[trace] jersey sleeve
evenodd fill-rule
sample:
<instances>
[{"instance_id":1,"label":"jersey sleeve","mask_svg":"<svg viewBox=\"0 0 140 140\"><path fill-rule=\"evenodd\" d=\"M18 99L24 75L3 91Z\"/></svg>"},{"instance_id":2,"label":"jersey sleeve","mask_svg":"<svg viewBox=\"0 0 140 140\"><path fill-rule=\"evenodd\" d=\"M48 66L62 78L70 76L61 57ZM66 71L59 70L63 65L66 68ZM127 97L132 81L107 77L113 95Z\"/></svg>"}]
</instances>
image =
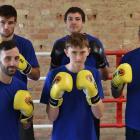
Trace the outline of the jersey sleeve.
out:
<instances>
[{"instance_id":1,"label":"jersey sleeve","mask_svg":"<svg viewBox=\"0 0 140 140\"><path fill-rule=\"evenodd\" d=\"M24 55L26 59L33 68L39 67L39 64L36 56L35 51L31 42L29 41L28 41L24 44L28 47L26 47L27 49L26 53L23 54L23 57Z\"/></svg>"},{"instance_id":2,"label":"jersey sleeve","mask_svg":"<svg viewBox=\"0 0 140 140\"><path fill-rule=\"evenodd\" d=\"M48 104L49 103L50 95L50 91L53 79L51 71L50 71L46 77L42 92L40 100L40 102L44 104Z\"/></svg>"}]
</instances>

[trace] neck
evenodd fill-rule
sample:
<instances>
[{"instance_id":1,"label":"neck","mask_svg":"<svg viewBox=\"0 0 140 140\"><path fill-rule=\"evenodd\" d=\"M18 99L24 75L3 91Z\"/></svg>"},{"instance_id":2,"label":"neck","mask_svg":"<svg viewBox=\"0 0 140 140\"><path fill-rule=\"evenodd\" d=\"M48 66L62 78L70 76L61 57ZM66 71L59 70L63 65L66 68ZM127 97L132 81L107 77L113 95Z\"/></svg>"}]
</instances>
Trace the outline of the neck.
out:
<instances>
[{"instance_id":1,"label":"neck","mask_svg":"<svg viewBox=\"0 0 140 140\"><path fill-rule=\"evenodd\" d=\"M6 84L10 84L12 80L12 76L9 76L5 74L3 72L2 73L0 69L0 80L1 82Z\"/></svg>"},{"instance_id":2,"label":"neck","mask_svg":"<svg viewBox=\"0 0 140 140\"><path fill-rule=\"evenodd\" d=\"M66 68L70 71L74 73L76 73L83 69L84 69L84 64L80 66L78 66L74 64L69 63L69 64L66 65Z\"/></svg>"}]
</instances>

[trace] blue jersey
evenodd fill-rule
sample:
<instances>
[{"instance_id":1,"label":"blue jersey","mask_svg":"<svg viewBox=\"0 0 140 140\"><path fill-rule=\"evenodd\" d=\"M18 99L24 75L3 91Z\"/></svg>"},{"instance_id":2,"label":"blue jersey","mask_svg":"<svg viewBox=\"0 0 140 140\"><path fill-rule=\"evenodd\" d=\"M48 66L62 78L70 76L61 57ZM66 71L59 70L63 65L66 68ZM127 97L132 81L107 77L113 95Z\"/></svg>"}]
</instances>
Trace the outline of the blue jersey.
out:
<instances>
[{"instance_id":1,"label":"blue jersey","mask_svg":"<svg viewBox=\"0 0 140 140\"><path fill-rule=\"evenodd\" d=\"M62 65L68 64L69 62L69 58L65 55L64 51L65 43L69 36L68 35L62 38L57 40L54 45L51 53L51 69L58 67ZM104 52L104 49L102 44L100 40L88 34L85 34L89 42L89 47L91 48L91 52L90 53L87 57L85 64L86 65L92 67L99 68L99 64L97 63L101 60L97 59L99 58L95 56L93 52L93 47L94 47L93 43L96 42L97 45L100 46L101 50ZM108 66L109 65L105 55L103 52L103 56L102 56L104 59L104 66Z\"/></svg>"},{"instance_id":2,"label":"blue jersey","mask_svg":"<svg viewBox=\"0 0 140 140\"><path fill-rule=\"evenodd\" d=\"M50 92L52 82L56 74L60 72L65 72L70 73L73 79L73 90L69 93L65 92L65 93L63 96L63 102L61 107L60 108L59 116L58 117L56 121L54 121L53 126L52 136L52 140L97 140L94 126L94 122L93 115L91 109L86 100L85 94L84 94L83 90L78 90L76 87L76 81L77 73L70 72L65 66L61 66L61 67L55 69L49 72L46 78L40 102L42 103L49 104ZM88 67L87 67L84 69L90 70L92 73L96 81L99 92L100 97L102 98L104 97L100 78L99 73L96 69Z\"/></svg>"},{"instance_id":3,"label":"blue jersey","mask_svg":"<svg viewBox=\"0 0 140 140\"><path fill-rule=\"evenodd\" d=\"M128 126L129 127L140 131L140 102L139 104L140 100L140 62L139 64L140 56L140 48L138 48L134 50L127 53L127 55L126 53L122 59L121 63L127 63L131 65L132 69L132 81L131 83L127 85L127 96L126 111L125 118L126 122L126 126Z\"/></svg>"},{"instance_id":4,"label":"blue jersey","mask_svg":"<svg viewBox=\"0 0 140 140\"><path fill-rule=\"evenodd\" d=\"M39 66L35 53L32 43L28 40L22 37L15 35L14 34L13 40L15 41L20 53L23 55L30 65L34 68L39 67ZM23 74L19 71L17 71L15 76L19 79L26 83L27 85L27 76Z\"/></svg>"},{"instance_id":5,"label":"blue jersey","mask_svg":"<svg viewBox=\"0 0 140 140\"><path fill-rule=\"evenodd\" d=\"M27 90L26 86L23 82L19 80L15 77L13 77L12 82L9 84L5 84L1 82L0 83L0 140L19 140L19 111L15 111L13 108L13 104L15 93L19 90L24 89L22 90Z\"/></svg>"}]
</instances>

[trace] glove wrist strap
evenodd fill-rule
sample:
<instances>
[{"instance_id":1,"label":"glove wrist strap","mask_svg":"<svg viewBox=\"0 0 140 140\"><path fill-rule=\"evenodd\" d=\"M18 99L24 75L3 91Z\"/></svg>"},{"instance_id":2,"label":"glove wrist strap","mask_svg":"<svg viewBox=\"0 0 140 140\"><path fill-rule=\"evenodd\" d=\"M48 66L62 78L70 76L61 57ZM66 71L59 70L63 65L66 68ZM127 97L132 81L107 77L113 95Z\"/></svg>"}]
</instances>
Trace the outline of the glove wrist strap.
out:
<instances>
[{"instance_id":1,"label":"glove wrist strap","mask_svg":"<svg viewBox=\"0 0 140 140\"><path fill-rule=\"evenodd\" d=\"M49 103L52 108L57 108L62 105L63 101L63 98L57 99L50 98Z\"/></svg>"},{"instance_id":2,"label":"glove wrist strap","mask_svg":"<svg viewBox=\"0 0 140 140\"><path fill-rule=\"evenodd\" d=\"M22 71L22 72L26 75L30 73L32 68L30 64L28 62L26 69Z\"/></svg>"},{"instance_id":3,"label":"glove wrist strap","mask_svg":"<svg viewBox=\"0 0 140 140\"><path fill-rule=\"evenodd\" d=\"M96 96L89 98L87 96L87 101L90 106L95 105L98 101L99 103L100 97L98 94Z\"/></svg>"}]
</instances>

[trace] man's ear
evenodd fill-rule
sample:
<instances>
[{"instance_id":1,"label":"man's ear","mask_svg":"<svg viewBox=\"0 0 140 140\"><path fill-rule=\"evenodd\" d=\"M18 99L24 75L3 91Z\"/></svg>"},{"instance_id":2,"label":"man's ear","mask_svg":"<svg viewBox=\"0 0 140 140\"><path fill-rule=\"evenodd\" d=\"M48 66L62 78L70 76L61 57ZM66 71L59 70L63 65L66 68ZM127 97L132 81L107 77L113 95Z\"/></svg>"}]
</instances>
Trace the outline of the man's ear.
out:
<instances>
[{"instance_id":1,"label":"man's ear","mask_svg":"<svg viewBox=\"0 0 140 140\"><path fill-rule=\"evenodd\" d=\"M90 53L91 52L91 48L88 48L88 52Z\"/></svg>"},{"instance_id":2,"label":"man's ear","mask_svg":"<svg viewBox=\"0 0 140 140\"><path fill-rule=\"evenodd\" d=\"M64 51L66 55L67 57L68 55L68 50L66 49L64 49Z\"/></svg>"}]
</instances>

